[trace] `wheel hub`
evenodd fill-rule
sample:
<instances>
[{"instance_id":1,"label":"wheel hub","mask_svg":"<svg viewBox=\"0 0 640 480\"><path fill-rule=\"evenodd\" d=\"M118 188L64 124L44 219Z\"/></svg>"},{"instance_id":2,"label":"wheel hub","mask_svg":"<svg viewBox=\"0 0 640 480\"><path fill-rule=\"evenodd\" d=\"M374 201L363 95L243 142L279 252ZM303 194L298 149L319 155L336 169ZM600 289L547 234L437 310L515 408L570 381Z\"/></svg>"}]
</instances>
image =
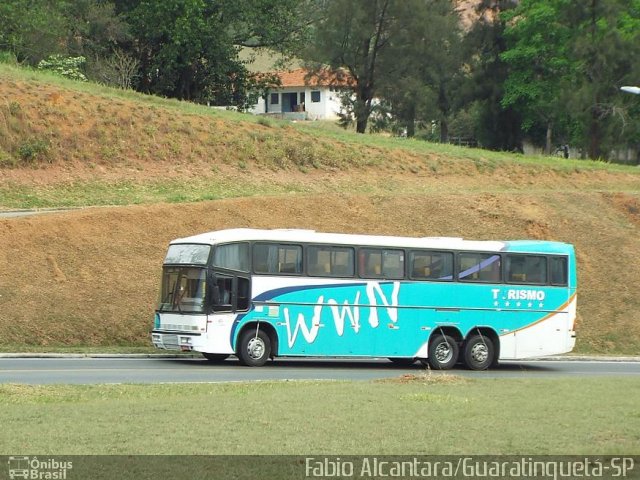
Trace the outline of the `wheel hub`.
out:
<instances>
[{"instance_id":1,"label":"wheel hub","mask_svg":"<svg viewBox=\"0 0 640 480\"><path fill-rule=\"evenodd\" d=\"M451 346L447 342L443 342L438 344L435 350L435 354L436 360L440 363L446 363L451 360L453 353Z\"/></svg>"},{"instance_id":2,"label":"wheel hub","mask_svg":"<svg viewBox=\"0 0 640 480\"><path fill-rule=\"evenodd\" d=\"M482 344L477 344L472 347L471 351L471 355L472 359L476 362L481 363L485 362L488 358L489 353L486 345Z\"/></svg>"},{"instance_id":3,"label":"wheel hub","mask_svg":"<svg viewBox=\"0 0 640 480\"><path fill-rule=\"evenodd\" d=\"M247 349L249 356L254 359L260 359L264 354L265 349L265 345L262 339L258 337L252 339L248 342Z\"/></svg>"}]
</instances>

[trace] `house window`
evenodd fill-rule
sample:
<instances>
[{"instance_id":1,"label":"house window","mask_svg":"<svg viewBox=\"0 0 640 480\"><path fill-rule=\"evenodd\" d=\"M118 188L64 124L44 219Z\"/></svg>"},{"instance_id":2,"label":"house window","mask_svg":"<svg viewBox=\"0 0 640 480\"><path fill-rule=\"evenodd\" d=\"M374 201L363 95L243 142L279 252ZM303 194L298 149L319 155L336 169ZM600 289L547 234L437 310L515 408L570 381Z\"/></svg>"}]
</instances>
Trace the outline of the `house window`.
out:
<instances>
[{"instance_id":1,"label":"house window","mask_svg":"<svg viewBox=\"0 0 640 480\"><path fill-rule=\"evenodd\" d=\"M317 103L320 102L321 98L321 92L319 91L311 91L311 100L313 103Z\"/></svg>"},{"instance_id":2,"label":"house window","mask_svg":"<svg viewBox=\"0 0 640 480\"><path fill-rule=\"evenodd\" d=\"M270 104L275 105L279 104L279 94L277 93L271 93L270 98Z\"/></svg>"}]
</instances>

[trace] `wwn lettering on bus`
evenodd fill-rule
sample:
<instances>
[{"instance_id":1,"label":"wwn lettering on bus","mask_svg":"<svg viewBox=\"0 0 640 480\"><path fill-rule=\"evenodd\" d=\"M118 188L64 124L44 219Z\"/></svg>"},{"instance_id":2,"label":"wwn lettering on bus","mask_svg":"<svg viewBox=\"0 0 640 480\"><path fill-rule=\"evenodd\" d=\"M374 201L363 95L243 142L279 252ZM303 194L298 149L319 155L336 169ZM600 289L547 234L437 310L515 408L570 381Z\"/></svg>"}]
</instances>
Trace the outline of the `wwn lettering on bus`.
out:
<instances>
[{"instance_id":1,"label":"wwn lettering on bus","mask_svg":"<svg viewBox=\"0 0 640 480\"><path fill-rule=\"evenodd\" d=\"M360 304L360 291L357 291L351 305L347 299L343 301L341 308L337 300L330 298L324 301L324 295L320 295L316 301L311 321L311 327L307 326L307 321L303 313L298 313L296 324L292 331L289 307L284 308L283 313L287 330L288 344L290 348L295 344L298 334L302 334L307 343L313 343L317 337L321 324L322 311L326 308L330 308L336 332L339 336L343 335L347 317L351 327L357 335L361 328L360 319L360 310L362 306L369 309L368 322L372 329L379 327L378 306L378 299L386 308L387 314L393 323L397 323L397 314L398 298L400 283L394 281L389 301L385 295L379 282L366 283L366 289L367 305Z\"/></svg>"}]
</instances>

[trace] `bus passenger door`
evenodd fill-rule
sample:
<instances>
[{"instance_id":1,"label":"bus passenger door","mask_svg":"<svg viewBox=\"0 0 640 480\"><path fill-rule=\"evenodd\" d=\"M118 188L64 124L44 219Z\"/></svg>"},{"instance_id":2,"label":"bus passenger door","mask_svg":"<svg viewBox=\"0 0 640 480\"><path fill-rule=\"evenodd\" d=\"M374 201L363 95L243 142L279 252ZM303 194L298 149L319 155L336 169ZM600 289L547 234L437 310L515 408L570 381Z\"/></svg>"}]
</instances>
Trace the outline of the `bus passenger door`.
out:
<instances>
[{"instance_id":1,"label":"bus passenger door","mask_svg":"<svg viewBox=\"0 0 640 480\"><path fill-rule=\"evenodd\" d=\"M230 342L232 329L238 312L249 310L250 283L248 278L227 274L216 273L211 277L211 284L209 296L210 306L210 314L207 321L207 352L212 353L234 353L234 347Z\"/></svg>"},{"instance_id":2,"label":"bus passenger door","mask_svg":"<svg viewBox=\"0 0 640 480\"><path fill-rule=\"evenodd\" d=\"M216 273L211 293L211 301L213 312L226 312L247 311L249 306L250 288L250 283L248 278L241 277Z\"/></svg>"}]
</instances>

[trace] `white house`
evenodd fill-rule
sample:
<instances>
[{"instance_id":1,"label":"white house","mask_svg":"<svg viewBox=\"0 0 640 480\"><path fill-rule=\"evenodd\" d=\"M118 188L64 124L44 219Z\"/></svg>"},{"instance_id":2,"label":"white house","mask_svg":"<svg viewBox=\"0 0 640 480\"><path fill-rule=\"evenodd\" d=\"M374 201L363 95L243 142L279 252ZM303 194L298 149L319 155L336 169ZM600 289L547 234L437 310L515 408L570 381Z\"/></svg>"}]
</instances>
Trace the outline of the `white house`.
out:
<instances>
[{"instance_id":1,"label":"white house","mask_svg":"<svg viewBox=\"0 0 640 480\"><path fill-rule=\"evenodd\" d=\"M348 87L349 83L346 76L333 73L327 73L311 74L307 69L299 69L274 73L280 78L280 86L272 89L248 111L255 114L272 114L286 118L315 120L319 119L334 120L338 118L338 114L341 110L339 92Z\"/></svg>"}]
</instances>

